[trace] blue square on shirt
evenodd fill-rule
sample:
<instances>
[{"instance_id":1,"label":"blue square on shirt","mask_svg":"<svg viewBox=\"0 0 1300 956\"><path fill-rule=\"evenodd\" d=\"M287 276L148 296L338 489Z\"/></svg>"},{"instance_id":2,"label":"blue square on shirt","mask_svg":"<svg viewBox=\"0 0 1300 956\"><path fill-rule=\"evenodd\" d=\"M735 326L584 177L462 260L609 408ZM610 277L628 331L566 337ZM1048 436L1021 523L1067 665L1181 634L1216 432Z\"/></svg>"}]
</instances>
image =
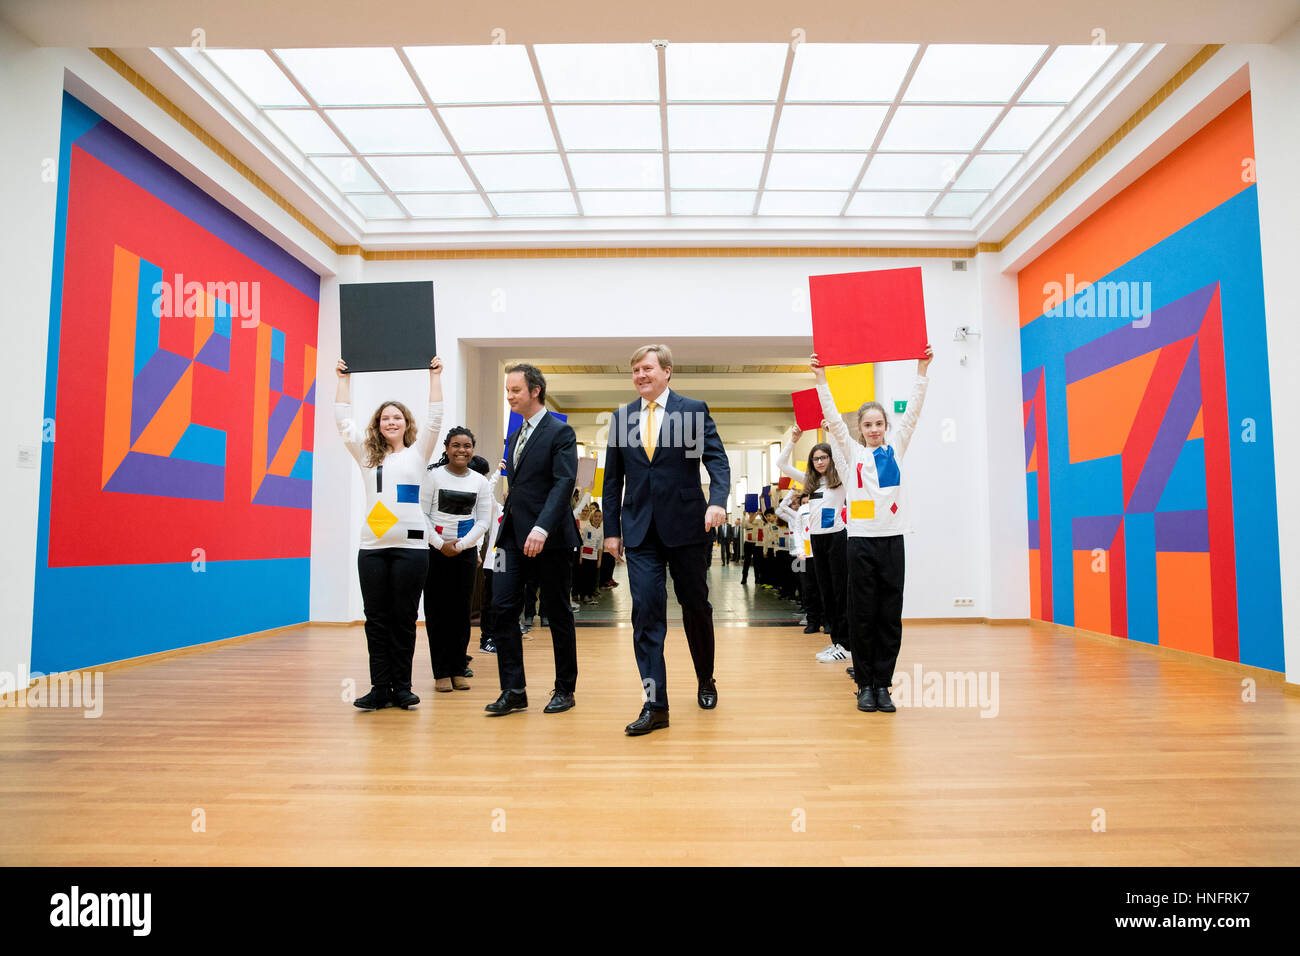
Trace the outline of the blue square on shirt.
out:
<instances>
[{"instance_id":1,"label":"blue square on shirt","mask_svg":"<svg viewBox=\"0 0 1300 956\"><path fill-rule=\"evenodd\" d=\"M420 486L415 484L402 484L398 483L397 490L397 503L419 503Z\"/></svg>"},{"instance_id":2,"label":"blue square on shirt","mask_svg":"<svg viewBox=\"0 0 1300 956\"><path fill-rule=\"evenodd\" d=\"M833 528L835 523L835 510L832 508L821 508L821 528L826 529Z\"/></svg>"},{"instance_id":3,"label":"blue square on shirt","mask_svg":"<svg viewBox=\"0 0 1300 956\"><path fill-rule=\"evenodd\" d=\"M460 520L457 525L457 539L465 537L474 527L475 522L473 518Z\"/></svg>"},{"instance_id":4,"label":"blue square on shirt","mask_svg":"<svg viewBox=\"0 0 1300 956\"><path fill-rule=\"evenodd\" d=\"M892 447L886 445L876 448L873 452L877 473L879 488L900 486L901 476Z\"/></svg>"}]
</instances>

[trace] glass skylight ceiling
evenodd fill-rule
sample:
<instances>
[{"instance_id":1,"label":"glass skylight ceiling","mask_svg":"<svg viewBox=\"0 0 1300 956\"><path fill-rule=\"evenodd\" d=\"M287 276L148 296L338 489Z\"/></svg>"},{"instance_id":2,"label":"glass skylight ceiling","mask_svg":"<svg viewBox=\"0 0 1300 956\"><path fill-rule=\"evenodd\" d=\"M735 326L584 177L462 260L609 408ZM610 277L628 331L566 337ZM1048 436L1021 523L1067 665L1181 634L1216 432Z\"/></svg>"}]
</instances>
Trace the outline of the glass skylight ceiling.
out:
<instances>
[{"instance_id":1,"label":"glass skylight ceiling","mask_svg":"<svg viewBox=\"0 0 1300 956\"><path fill-rule=\"evenodd\" d=\"M741 217L778 224L786 217L970 220L1030 150L1061 133L1060 119L1116 51L1112 46L837 44L797 44L635 44L499 45L389 48L177 51L218 69L336 190L358 215L382 229L385 222L538 217Z\"/></svg>"}]
</instances>

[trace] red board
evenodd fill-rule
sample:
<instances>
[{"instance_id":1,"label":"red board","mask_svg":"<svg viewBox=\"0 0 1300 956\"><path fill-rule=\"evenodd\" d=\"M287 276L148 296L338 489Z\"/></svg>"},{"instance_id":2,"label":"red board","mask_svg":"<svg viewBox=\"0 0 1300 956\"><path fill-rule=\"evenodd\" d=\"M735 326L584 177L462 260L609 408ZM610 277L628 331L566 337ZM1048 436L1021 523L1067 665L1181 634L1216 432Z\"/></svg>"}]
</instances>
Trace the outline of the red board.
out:
<instances>
[{"instance_id":1,"label":"red board","mask_svg":"<svg viewBox=\"0 0 1300 956\"><path fill-rule=\"evenodd\" d=\"M779 478L778 485L778 490L786 490L790 488L791 480L788 476L783 476Z\"/></svg>"},{"instance_id":2,"label":"red board","mask_svg":"<svg viewBox=\"0 0 1300 956\"><path fill-rule=\"evenodd\" d=\"M791 396L797 427L806 431L820 428L823 416L819 397L816 388L793 392Z\"/></svg>"},{"instance_id":3,"label":"red board","mask_svg":"<svg viewBox=\"0 0 1300 956\"><path fill-rule=\"evenodd\" d=\"M809 277L814 349L822 365L844 365L923 358L928 338L927 334L920 267L905 268Z\"/></svg>"}]
</instances>

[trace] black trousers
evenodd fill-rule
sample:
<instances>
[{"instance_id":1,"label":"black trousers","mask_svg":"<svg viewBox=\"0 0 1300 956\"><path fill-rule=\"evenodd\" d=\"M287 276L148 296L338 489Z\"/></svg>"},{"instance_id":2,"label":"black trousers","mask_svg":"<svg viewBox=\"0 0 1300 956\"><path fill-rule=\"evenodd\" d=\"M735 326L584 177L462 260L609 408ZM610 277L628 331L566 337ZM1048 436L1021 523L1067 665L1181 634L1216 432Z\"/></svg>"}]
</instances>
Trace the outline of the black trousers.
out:
<instances>
[{"instance_id":1,"label":"black trousers","mask_svg":"<svg viewBox=\"0 0 1300 956\"><path fill-rule=\"evenodd\" d=\"M843 528L840 532L811 535L815 572L822 605L822 621L829 626L832 643L848 648L850 640L847 629L847 533Z\"/></svg>"},{"instance_id":2,"label":"black trousers","mask_svg":"<svg viewBox=\"0 0 1300 956\"><path fill-rule=\"evenodd\" d=\"M756 556L760 554L758 547L755 543L749 542L745 542L743 546L742 584L747 583L747 579L751 566L756 564ZM758 575L758 571L755 566L755 576L757 581Z\"/></svg>"},{"instance_id":3,"label":"black trousers","mask_svg":"<svg viewBox=\"0 0 1300 956\"><path fill-rule=\"evenodd\" d=\"M801 562L802 570L799 574L801 581L802 608L809 624L819 628L823 622L822 602L817 579L815 562L812 556L804 556Z\"/></svg>"},{"instance_id":4,"label":"black trousers","mask_svg":"<svg viewBox=\"0 0 1300 956\"><path fill-rule=\"evenodd\" d=\"M892 683L894 670L901 644L901 621L905 568L903 535L884 537L849 537L847 547L848 587L847 612L855 679L858 686L889 687Z\"/></svg>"},{"instance_id":5,"label":"black trousers","mask_svg":"<svg viewBox=\"0 0 1300 956\"><path fill-rule=\"evenodd\" d=\"M613 581L613 576L616 560L611 552L603 552L600 560L599 583L602 585Z\"/></svg>"},{"instance_id":6,"label":"black trousers","mask_svg":"<svg viewBox=\"0 0 1300 956\"><path fill-rule=\"evenodd\" d=\"M674 592L683 614L683 625L698 681L712 680L715 660L715 639L711 604L708 600L707 557L710 542L669 547L662 542L652 521L643 542L625 551L632 602L634 650L648 705L653 709L668 709L665 666L663 653L667 627L667 596L665 571L672 576Z\"/></svg>"},{"instance_id":7,"label":"black trousers","mask_svg":"<svg viewBox=\"0 0 1300 956\"><path fill-rule=\"evenodd\" d=\"M363 602L371 684L376 687L407 691L411 688L413 656L416 640L416 624L421 590L427 575L429 548L422 546L418 548L360 549L358 556L358 571Z\"/></svg>"},{"instance_id":8,"label":"black trousers","mask_svg":"<svg viewBox=\"0 0 1300 956\"><path fill-rule=\"evenodd\" d=\"M492 569L485 566L483 572L482 604L480 614L480 643L494 638L495 615L492 600L494 575Z\"/></svg>"},{"instance_id":9,"label":"black trousers","mask_svg":"<svg viewBox=\"0 0 1300 956\"><path fill-rule=\"evenodd\" d=\"M598 584L597 580L599 568L599 561L595 559L584 559L579 562L575 575L574 594L580 598L589 598L596 594Z\"/></svg>"},{"instance_id":10,"label":"black trousers","mask_svg":"<svg viewBox=\"0 0 1300 956\"><path fill-rule=\"evenodd\" d=\"M576 636L570 600L572 553L569 549L554 549L528 559L520 550L498 547L503 556L504 568L494 571L492 584L494 628L499 676L502 690L525 690L526 686L519 618L524 602L525 585L530 578L537 582L543 613L548 619L555 661L555 689L570 694L574 692L577 676Z\"/></svg>"},{"instance_id":11,"label":"black trousers","mask_svg":"<svg viewBox=\"0 0 1300 956\"><path fill-rule=\"evenodd\" d=\"M477 565L476 552L470 548L452 557L430 547L429 564L424 587L425 628L428 639L434 677L438 679L463 675L470 633L470 603Z\"/></svg>"},{"instance_id":12,"label":"black trousers","mask_svg":"<svg viewBox=\"0 0 1300 956\"><path fill-rule=\"evenodd\" d=\"M730 539L722 539L720 543L721 551L721 563L723 567L728 566L731 562L731 544Z\"/></svg>"}]
</instances>

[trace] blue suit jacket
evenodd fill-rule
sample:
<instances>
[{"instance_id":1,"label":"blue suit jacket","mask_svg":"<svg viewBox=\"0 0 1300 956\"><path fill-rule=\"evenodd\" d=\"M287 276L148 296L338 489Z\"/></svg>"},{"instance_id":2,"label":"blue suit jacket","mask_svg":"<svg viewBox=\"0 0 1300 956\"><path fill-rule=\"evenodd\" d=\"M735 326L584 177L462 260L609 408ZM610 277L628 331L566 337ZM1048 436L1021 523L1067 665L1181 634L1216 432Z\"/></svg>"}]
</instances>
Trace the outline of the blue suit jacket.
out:
<instances>
[{"instance_id":1,"label":"blue suit jacket","mask_svg":"<svg viewBox=\"0 0 1300 956\"><path fill-rule=\"evenodd\" d=\"M522 550L527 537L535 525L545 528L547 536L543 551L572 550L579 544L570 504L577 468L576 439L572 428L548 413L533 432L520 454L518 463L514 463L514 453L522 428L517 429L508 438L506 455L508 490L497 541L501 547Z\"/></svg>"},{"instance_id":2,"label":"blue suit jacket","mask_svg":"<svg viewBox=\"0 0 1300 956\"><path fill-rule=\"evenodd\" d=\"M606 537L622 537L625 548L641 545L652 523L662 543L671 547L707 541L703 515L710 504L725 508L730 486L730 465L706 403L670 391L666 408L657 413L659 428L653 460L647 458L640 436L641 398L617 409L611 419L604 469L602 496ZM699 472L701 460L710 478L710 494L706 503Z\"/></svg>"}]
</instances>

